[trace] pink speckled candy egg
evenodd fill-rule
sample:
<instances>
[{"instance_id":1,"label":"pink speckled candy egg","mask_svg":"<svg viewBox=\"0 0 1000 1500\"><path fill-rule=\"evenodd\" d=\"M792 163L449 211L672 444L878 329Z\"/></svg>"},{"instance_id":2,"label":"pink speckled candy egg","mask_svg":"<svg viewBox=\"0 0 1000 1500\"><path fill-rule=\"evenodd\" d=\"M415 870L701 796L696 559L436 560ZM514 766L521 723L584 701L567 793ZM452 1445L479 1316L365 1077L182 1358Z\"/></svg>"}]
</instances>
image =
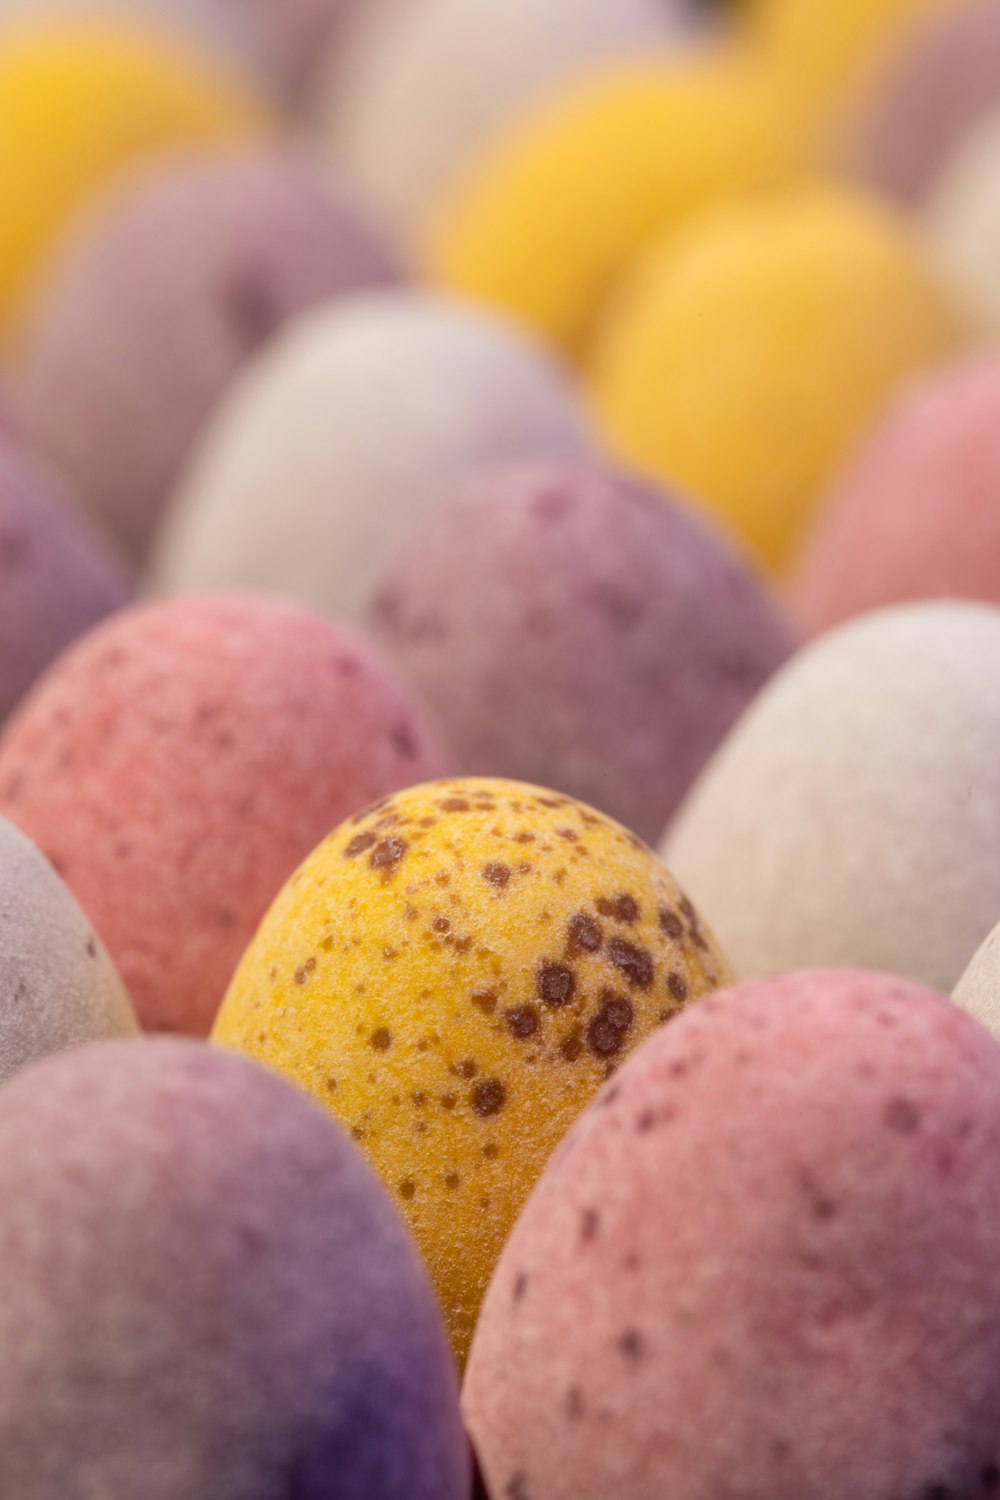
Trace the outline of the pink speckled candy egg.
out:
<instances>
[{"instance_id":1,"label":"pink speckled candy egg","mask_svg":"<svg viewBox=\"0 0 1000 1500\"><path fill-rule=\"evenodd\" d=\"M0 410L0 726L31 685L65 647L84 631L127 602L129 591L121 563L64 502L47 475L40 471L5 422Z\"/></svg>"},{"instance_id":2,"label":"pink speckled candy egg","mask_svg":"<svg viewBox=\"0 0 1000 1500\"><path fill-rule=\"evenodd\" d=\"M694 778L757 691L791 652L790 633L750 573L719 536L673 498L585 461L550 461L494 469L435 512L408 540L373 595L370 617L376 635L436 712L465 770L552 786L598 807L654 843Z\"/></svg>"},{"instance_id":3,"label":"pink speckled candy egg","mask_svg":"<svg viewBox=\"0 0 1000 1500\"><path fill-rule=\"evenodd\" d=\"M1000 1050L986 1031L942 997L904 981L858 971L813 971L760 981L707 1000L656 1035L626 1064L567 1138L512 1234L486 1300L465 1381L465 1409L491 1495L509 1500L719 1500L985 1500L1000 1484Z\"/></svg>"},{"instance_id":4,"label":"pink speckled candy egg","mask_svg":"<svg viewBox=\"0 0 1000 1500\"><path fill-rule=\"evenodd\" d=\"M58 1500L62 1496L149 1500L468 1500L469 1464L450 1356L427 1278L393 1208L349 1141L310 1102L274 1076L239 1059L187 1041L159 1039L105 1044L37 1065L0 1091L0 1274L6 1291L0 1307L0 1492L12 1500Z\"/></svg>"},{"instance_id":5,"label":"pink speckled candy egg","mask_svg":"<svg viewBox=\"0 0 1000 1500\"><path fill-rule=\"evenodd\" d=\"M232 972L276 892L310 850L347 816L381 796L449 770L424 713L373 649L316 614L274 598L233 596L150 604L127 611L87 636L44 678L0 740L0 812L27 833L51 859L92 920L116 961L145 1028L207 1034Z\"/></svg>"},{"instance_id":6,"label":"pink speckled candy egg","mask_svg":"<svg viewBox=\"0 0 1000 1500\"><path fill-rule=\"evenodd\" d=\"M393 284L400 278L396 260L347 194L320 179L296 152L270 149L180 158L119 186L66 241L45 275L21 333L14 382L22 426L34 443L70 477L86 505L134 555L142 555L183 462L217 399L248 360L288 321L309 306L356 290Z\"/></svg>"},{"instance_id":7,"label":"pink speckled candy egg","mask_svg":"<svg viewBox=\"0 0 1000 1500\"><path fill-rule=\"evenodd\" d=\"M805 629L813 634L881 605L931 598L969 598L1000 602L1000 358L986 353L949 366L906 390L831 490L826 507L797 564L791 587L792 608Z\"/></svg>"}]
</instances>

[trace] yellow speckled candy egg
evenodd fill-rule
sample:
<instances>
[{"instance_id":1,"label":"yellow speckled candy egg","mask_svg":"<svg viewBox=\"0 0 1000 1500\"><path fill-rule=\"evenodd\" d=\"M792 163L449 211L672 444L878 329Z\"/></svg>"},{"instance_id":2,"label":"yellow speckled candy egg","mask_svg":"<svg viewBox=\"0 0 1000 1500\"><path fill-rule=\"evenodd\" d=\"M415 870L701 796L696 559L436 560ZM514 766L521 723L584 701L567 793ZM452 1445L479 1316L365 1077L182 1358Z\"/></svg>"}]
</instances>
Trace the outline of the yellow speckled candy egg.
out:
<instances>
[{"instance_id":1,"label":"yellow speckled candy egg","mask_svg":"<svg viewBox=\"0 0 1000 1500\"><path fill-rule=\"evenodd\" d=\"M641 62L617 63L560 89L504 132L439 208L427 235L426 260L432 281L500 308L546 334L571 354L581 353L621 270L648 239L712 201L755 186L783 181L800 163L808 149L797 126L793 99L776 75L747 50L712 46Z\"/></svg>"},{"instance_id":2,"label":"yellow speckled candy egg","mask_svg":"<svg viewBox=\"0 0 1000 1500\"><path fill-rule=\"evenodd\" d=\"M18 27L0 36L0 334L9 321L38 264L79 209L115 175L160 152L239 141L263 130L268 113L241 82L188 45L154 26L48 20L45 25Z\"/></svg>"},{"instance_id":3,"label":"yellow speckled candy egg","mask_svg":"<svg viewBox=\"0 0 1000 1500\"><path fill-rule=\"evenodd\" d=\"M397 1200L428 1262L460 1361L464 1359L483 1294L515 1218L557 1143L616 1065L659 1024L730 977L713 938L663 865L632 833L576 801L516 782L472 778L431 783L386 799L344 824L316 850L279 895L235 975L212 1039L278 1069L326 1105L354 1135Z\"/></svg>"},{"instance_id":4,"label":"yellow speckled candy egg","mask_svg":"<svg viewBox=\"0 0 1000 1500\"><path fill-rule=\"evenodd\" d=\"M832 472L904 378L948 354L962 336L958 315L921 255L916 239L900 216L871 197L845 188L813 186L720 208L642 258L624 285L594 350L590 379L594 405L611 445L623 460L691 492L768 566L779 570L791 559Z\"/></svg>"}]
</instances>

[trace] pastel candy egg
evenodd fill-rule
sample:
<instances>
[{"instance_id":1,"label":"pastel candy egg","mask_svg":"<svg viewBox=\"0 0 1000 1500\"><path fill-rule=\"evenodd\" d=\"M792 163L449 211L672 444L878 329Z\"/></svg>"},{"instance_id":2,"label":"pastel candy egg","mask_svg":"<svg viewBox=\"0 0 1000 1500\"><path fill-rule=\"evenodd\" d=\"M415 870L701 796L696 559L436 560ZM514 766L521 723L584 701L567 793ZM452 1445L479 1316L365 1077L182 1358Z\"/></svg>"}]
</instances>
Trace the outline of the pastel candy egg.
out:
<instances>
[{"instance_id":1,"label":"pastel candy egg","mask_svg":"<svg viewBox=\"0 0 1000 1500\"><path fill-rule=\"evenodd\" d=\"M344 192L324 184L295 152L244 151L181 157L129 181L100 203L64 244L43 278L20 333L14 386L24 432L71 478L87 506L132 553L141 556L195 438L213 407L240 369L289 319L319 301L399 279L395 259Z\"/></svg>"},{"instance_id":2,"label":"pastel candy egg","mask_svg":"<svg viewBox=\"0 0 1000 1500\"><path fill-rule=\"evenodd\" d=\"M766 680L791 652L791 634L756 582L723 541L675 499L591 464L550 462L497 468L434 512L402 548L373 595L370 617L373 632L436 713L465 770L540 782L593 803L647 839L656 840L703 763Z\"/></svg>"},{"instance_id":3,"label":"pastel candy egg","mask_svg":"<svg viewBox=\"0 0 1000 1500\"><path fill-rule=\"evenodd\" d=\"M850 617L881 605L925 598L978 598L1000 604L1000 451L996 438L1000 412L1000 361L986 353L946 367L906 389L833 484L791 577L793 611L809 633L817 633Z\"/></svg>"},{"instance_id":4,"label":"pastel candy egg","mask_svg":"<svg viewBox=\"0 0 1000 1500\"><path fill-rule=\"evenodd\" d=\"M336 55L322 105L323 138L332 160L348 172L389 221L404 229L422 224L432 204L455 180L465 165L513 117L563 80L617 55L638 54L676 42L681 30L683 0L409 0L392 4L384 1L363 12Z\"/></svg>"},{"instance_id":5,"label":"pastel candy egg","mask_svg":"<svg viewBox=\"0 0 1000 1500\"><path fill-rule=\"evenodd\" d=\"M150 604L126 611L82 639L47 675L0 739L0 812L25 831L54 863L114 956L145 1028L207 1033L237 961L277 890L326 830L373 798L448 768L424 713L375 652L321 617L276 599L237 596Z\"/></svg>"},{"instance_id":6,"label":"pastel candy egg","mask_svg":"<svg viewBox=\"0 0 1000 1500\"><path fill-rule=\"evenodd\" d=\"M683 805L663 845L666 858L714 928L740 973L748 977L799 967L857 965L904 975L949 993L1000 910L1000 866L994 857L1000 832L1000 769L994 752L1000 730L1000 705L993 687L1000 669L1000 610L985 604L939 603L905 606L864 617L816 641L779 673L718 751Z\"/></svg>"},{"instance_id":7,"label":"pastel candy egg","mask_svg":"<svg viewBox=\"0 0 1000 1500\"><path fill-rule=\"evenodd\" d=\"M427 230L426 260L430 276L440 284L510 312L577 356L583 355L621 274L650 237L673 229L714 202L737 192L784 181L806 154L794 98L755 53L712 47L670 57L614 62L584 78L571 80L510 124L442 200Z\"/></svg>"},{"instance_id":8,"label":"pastel candy egg","mask_svg":"<svg viewBox=\"0 0 1000 1500\"><path fill-rule=\"evenodd\" d=\"M699 917L667 872L632 834L573 800L515 782L468 779L435 783L399 794L352 818L321 845L277 898L237 971L213 1031L213 1040L273 1066L319 1100L351 1130L402 1210L429 1267L458 1358L464 1360L483 1291L516 1217L557 1142L611 1070L656 1026L727 978L729 970Z\"/></svg>"},{"instance_id":9,"label":"pastel candy egg","mask_svg":"<svg viewBox=\"0 0 1000 1500\"><path fill-rule=\"evenodd\" d=\"M16 313L38 265L89 198L126 169L163 153L188 147L218 145L258 136L267 126L266 111L243 83L162 29L92 20L86 23L69 20L12 31L0 48L0 180L4 185L4 210L0 234L0 334Z\"/></svg>"},{"instance_id":10,"label":"pastel candy egg","mask_svg":"<svg viewBox=\"0 0 1000 1500\"><path fill-rule=\"evenodd\" d=\"M955 151L928 197L924 215L924 228L928 247L941 276L978 327L993 337L1000 332L1000 273L997 268L1000 241L1000 97L997 108L986 115Z\"/></svg>"},{"instance_id":11,"label":"pastel candy egg","mask_svg":"<svg viewBox=\"0 0 1000 1500\"><path fill-rule=\"evenodd\" d=\"M75 1494L149 1500L199 1496L227 1500L467 1500L468 1458L448 1349L425 1275L391 1206L351 1145L309 1102L268 1073L192 1042L157 1040L105 1044L37 1065L0 1091L0 1190L5 1206L0 1233L0 1273L8 1290L0 1316L0 1488L21 1500L55 1500L71 1474Z\"/></svg>"},{"instance_id":12,"label":"pastel candy egg","mask_svg":"<svg viewBox=\"0 0 1000 1500\"><path fill-rule=\"evenodd\" d=\"M27 1063L86 1042L128 1036L138 1031L132 1008L114 966L80 908L41 853L9 823L0 818L0 1083L4 1083Z\"/></svg>"},{"instance_id":13,"label":"pastel candy egg","mask_svg":"<svg viewBox=\"0 0 1000 1500\"><path fill-rule=\"evenodd\" d=\"M38 677L75 638L127 602L129 590L121 563L73 512L48 476L43 473L8 426L0 410L0 726Z\"/></svg>"},{"instance_id":14,"label":"pastel candy egg","mask_svg":"<svg viewBox=\"0 0 1000 1500\"><path fill-rule=\"evenodd\" d=\"M590 366L594 408L615 451L630 464L686 489L747 544L763 563L778 570L790 561L825 481L898 384L912 372L943 357L959 340L960 322L903 221L876 201L840 188L815 187L722 209L640 259L610 312Z\"/></svg>"},{"instance_id":15,"label":"pastel candy egg","mask_svg":"<svg viewBox=\"0 0 1000 1500\"><path fill-rule=\"evenodd\" d=\"M994 1037L1000 1039L1000 928L995 928L974 955L954 990L953 998L960 1006L990 1031Z\"/></svg>"},{"instance_id":16,"label":"pastel candy egg","mask_svg":"<svg viewBox=\"0 0 1000 1500\"><path fill-rule=\"evenodd\" d=\"M703 1500L712 1497L825 1500L988 1496L999 1483L1000 1315L995 1256L1000 1230L1000 1051L987 1033L943 998L902 980L866 973L818 971L747 984L696 1007L642 1047L583 1117L543 1178L511 1236L486 1298L465 1381L464 1408L492 1495L547 1500Z\"/></svg>"},{"instance_id":17,"label":"pastel candy egg","mask_svg":"<svg viewBox=\"0 0 1000 1500\"><path fill-rule=\"evenodd\" d=\"M585 423L564 373L547 353L503 323L457 302L420 295L383 293L308 315L250 367L210 424L182 481L155 558L155 574L165 589L182 591L240 583L271 587L341 615L358 612L393 545L421 524L432 507L483 465L524 456L584 454L591 446Z\"/></svg>"}]
</instances>

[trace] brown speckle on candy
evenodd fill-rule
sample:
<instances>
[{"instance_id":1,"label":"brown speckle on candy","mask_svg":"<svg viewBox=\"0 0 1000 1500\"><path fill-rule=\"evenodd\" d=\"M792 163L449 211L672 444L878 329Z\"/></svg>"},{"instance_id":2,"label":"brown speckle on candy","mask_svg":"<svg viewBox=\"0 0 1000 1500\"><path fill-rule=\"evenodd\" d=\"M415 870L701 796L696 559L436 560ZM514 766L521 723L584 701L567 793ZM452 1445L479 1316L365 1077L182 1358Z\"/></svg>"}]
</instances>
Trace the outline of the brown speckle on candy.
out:
<instances>
[{"instance_id":1,"label":"brown speckle on candy","mask_svg":"<svg viewBox=\"0 0 1000 1500\"><path fill-rule=\"evenodd\" d=\"M506 1086L498 1079L493 1078L482 1080L475 1085L470 1094L470 1099L473 1109L478 1116L488 1118L500 1112L506 1103L507 1093Z\"/></svg>"},{"instance_id":2,"label":"brown speckle on candy","mask_svg":"<svg viewBox=\"0 0 1000 1500\"><path fill-rule=\"evenodd\" d=\"M576 977L573 969L561 964L544 961L538 968L536 983L538 995L546 1005L556 1008L568 1005L576 992Z\"/></svg>"}]
</instances>

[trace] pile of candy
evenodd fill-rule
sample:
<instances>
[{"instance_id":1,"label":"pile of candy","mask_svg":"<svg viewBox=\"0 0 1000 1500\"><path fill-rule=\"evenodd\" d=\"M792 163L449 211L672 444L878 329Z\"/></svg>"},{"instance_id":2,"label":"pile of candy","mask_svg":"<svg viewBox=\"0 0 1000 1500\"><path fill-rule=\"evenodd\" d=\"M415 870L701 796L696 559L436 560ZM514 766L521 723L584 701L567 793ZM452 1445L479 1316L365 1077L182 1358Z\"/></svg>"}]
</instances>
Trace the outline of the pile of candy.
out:
<instances>
[{"instance_id":1,"label":"pile of candy","mask_svg":"<svg viewBox=\"0 0 1000 1500\"><path fill-rule=\"evenodd\" d=\"M22 1500L986 1500L1000 1491L1000 10L997 0L25 0L0 2L0 1497Z\"/></svg>"}]
</instances>

